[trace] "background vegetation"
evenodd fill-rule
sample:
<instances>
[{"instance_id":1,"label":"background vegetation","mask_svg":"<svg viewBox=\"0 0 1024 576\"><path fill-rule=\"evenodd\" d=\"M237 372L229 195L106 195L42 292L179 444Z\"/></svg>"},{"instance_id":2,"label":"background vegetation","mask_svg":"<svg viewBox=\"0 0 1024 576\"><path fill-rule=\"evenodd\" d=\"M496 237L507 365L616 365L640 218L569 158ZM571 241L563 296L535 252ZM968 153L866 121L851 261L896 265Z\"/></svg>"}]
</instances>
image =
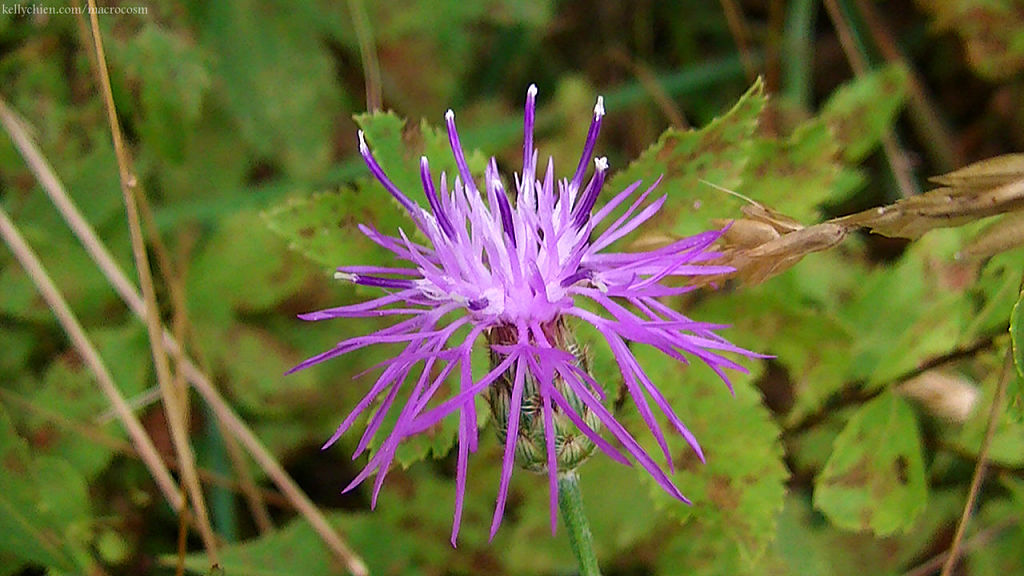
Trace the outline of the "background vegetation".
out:
<instances>
[{"instance_id":1,"label":"background vegetation","mask_svg":"<svg viewBox=\"0 0 1024 576\"><path fill-rule=\"evenodd\" d=\"M453 423L406 446L372 513L367 488L339 494L362 464L350 461L355 433L324 453L318 448L366 391L367 379L352 379L389 352L380 348L284 377L287 368L344 338L374 329L375 322L302 324L294 315L369 295L331 280L335 265L374 262L381 257L353 228L368 221L389 232L405 224L356 154L356 127L363 127L386 169L415 191L415 159L425 149L437 167L449 162L436 126L452 107L477 167L493 153L506 177L520 167L523 97L530 82L539 85L538 146L565 172L575 165L595 98L603 93L609 114L598 147L613 166L612 190L664 174L665 213L632 241L645 246L750 216L751 204L699 180L746 195L770 212L778 233L918 195L931 176L1023 147L1024 4L1017 0L827 0L686 2L322 1L227 0L119 3L148 8L144 15L101 15L97 19L154 270L160 317L195 362L172 353L170 403L162 402L146 327L123 302L56 209L45 161L133 283L138 279L88 14L8 14L0 15L0 93L6 137L0 138L0 206L24 237L70 305L162 460L187 481L189 458L173 440L168 422L184 421L209 514L175 513L140 459L145 449L119 422L89 360L69 340L12 249L0 254L0 575L208 573L216 561L227 575L342 574L364 562L373 574L569 574L575 569L565 536L548 532L546 478L517 471L504 526L491 544L486 538L497 485L500 448L490 434L472 461L460 547L448 543L454 492ZM1024 425L1007 330L1021 281L1020 218L998 219L932 232L912 241L856 232L758 285L750 275L671 303L696 318L733 324L724 334L740 345L777 356L734 380L734 396L701 365L685 368L641 350L645 365L706 449L707 465L698 464L681 441L673 442L677 482L694 506L669 501L643 474L598 455L582 468L583 491L606 574L929 574L939 571L968 502L969 518L956 574L1000 576L1024 571ZM594 366L613 398L619 385L607 354L593 344ZM258 451L255 437L312 500L308 507ZM967 500L988 428L987 470L976 500ZM221 396L192 392L184 409L172 391L203 380ZM1024 171L1011 159L994 185L1021 179ZM974 171L960 189L975 189L990 170ZM643 430L629 405L620 417Z\"/></svg>"}]
</instances>

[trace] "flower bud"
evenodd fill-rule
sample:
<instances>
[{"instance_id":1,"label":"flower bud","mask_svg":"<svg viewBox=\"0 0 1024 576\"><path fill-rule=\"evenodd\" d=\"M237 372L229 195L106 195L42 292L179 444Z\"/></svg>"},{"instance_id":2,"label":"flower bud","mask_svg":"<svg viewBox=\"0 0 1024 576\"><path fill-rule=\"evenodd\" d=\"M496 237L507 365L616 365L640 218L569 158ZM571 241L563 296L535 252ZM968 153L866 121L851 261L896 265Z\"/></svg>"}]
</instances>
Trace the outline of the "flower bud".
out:
<instances>
[{"instance_id":1,"label":"flower bud","mask_svg":"<svg viewBox=\"0 0 1024 576\"><path fill-rule=\"evenodd\" d=\"M521 402L520 419L516 442L516 462L521 468L538 473L546 473L548 469L547 453L541 390L533 372L526 369L524 376L524 388ZM556 404L553 411L555 450L558 472L565 472L575 469L593 453L595 445ZM514 368L508 370L487 389L487 400L496 425L496 430L500 443L506 444L515 376ZM589 373L589 361L585 350L580 346L562 318L557 318L543 326L544 333L552 347L567 352L575 358L576 366ZM560 375L556 374L553 379L554 385L570 406L593 431L599 432L601 420L576 395ZM487 335L489 345L508 345L517 342L517 331L514 326L500 325L490 330ZM490 354L492 367L499 365L503 357L492 350Z\"/></svg>"}]
</instances>

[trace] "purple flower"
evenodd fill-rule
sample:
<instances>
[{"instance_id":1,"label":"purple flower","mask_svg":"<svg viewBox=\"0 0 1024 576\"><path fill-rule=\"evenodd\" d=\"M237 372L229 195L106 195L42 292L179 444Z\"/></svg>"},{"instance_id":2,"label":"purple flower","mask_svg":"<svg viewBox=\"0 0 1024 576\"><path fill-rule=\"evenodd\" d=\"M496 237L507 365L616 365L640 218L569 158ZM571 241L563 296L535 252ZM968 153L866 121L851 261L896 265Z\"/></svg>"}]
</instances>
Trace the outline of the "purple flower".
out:
<instances>
[{"instance_id":1,"label":"purple flower","mask_svg":"<svg viewBox=\"0 0 1024 576\"><path fill-rule=\"evenodd\" d=\"M551 494L552 530L556 521L558 460L554 419L568 419L589 442L624 465L636 460L670 495L687 502L663 469L603 405L604 392L563 336L567 320L589 323L605 339L619 367L626 389L663 452L669 472L673 470L672 457L650 400L703 461L699 445L638 362L627 343L647 344L686 364L684 353L700 358L728 383L724 368L746 371L721 353L760 356L732 345L713 331L721 326L691 320L658 300L686 292L691 288L665 285L663 279L727 273L733 269L705 263L719 255L709 250L722 231L708 231L647 252L613 252L607 248L655 216L667 197L646 203L657 182L634 198L641 182L633 183L593 213L608 170L606 157L591 159L605 111L599 96L581 158L571 179L556 182L551 159L541 180L537 172L538 154L533 145L536 86L526 92L523 169L516 178L515 203L510 202L493 157L486 169L482 191L471 177L451 112L444 117L458 173L450 184L443 173L437 185L423 156L420 166L428 210L397 188L379 166L360 131L359 150L373 175L407 211L423 237L413 239L400 229L397 238L360 225L363 234L398 257L401 267L351 266L339 268L336 277L356 284L383 288L388 294L366 302L300 315L303 320L390 316L405 318L375 333L345 340L293 368L299 369L376 344L402 343L402 352L382 363L380 377L323 447L331 446L375 400L383 398L368 422L353 458L365 451L404 384L412 387L395 423L365 467L345 490L350 490L376 472L373 506L401 441L427 430L455 411L459 416L456 497L452 536L453 546L459 530L467 473L468 454L479 446L474 397L499 384L509 388L507 429L498 434L505 442L503 466L491 531L492 538L503 515L522 420L526 418L525 388L536 397L528 409L537 415ZM492 356L491 370L477 380L471 374L471 349L485 336ZM448 376L459 389L442 401L434 400ZM600 437L597 422L608 430L616 445ZM595 173L583 183L591 162Z\"/></svg>"}]
</instances>

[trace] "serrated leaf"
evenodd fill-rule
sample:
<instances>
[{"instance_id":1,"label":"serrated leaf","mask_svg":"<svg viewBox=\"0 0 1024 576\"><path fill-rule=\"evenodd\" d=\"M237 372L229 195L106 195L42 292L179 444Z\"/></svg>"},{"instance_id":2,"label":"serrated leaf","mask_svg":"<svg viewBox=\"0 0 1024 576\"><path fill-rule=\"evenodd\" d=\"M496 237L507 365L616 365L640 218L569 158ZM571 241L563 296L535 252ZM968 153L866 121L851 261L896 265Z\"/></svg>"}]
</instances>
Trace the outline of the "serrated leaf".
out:
<instances>
[{"instance_id":1,"label":"serrated leaf","mask_svg":"<svg viewBox=\"0 0 1024 576\"><path fill-rule=\"evenodd\" d=\"M702 465L685 442L676 434L666 434L676 467L672 480L694 504L688 506L674 499L649 479L652 497L659 509L682 522L683 537L689 550L687 571L705 574L728 574L731 570L720 562L722 557L736 558L736 565L750 568L761 556L774 536L776 517L782 508L788 474L782 459L783 451L779 441L779 429L764 406L750 375L739 374L731 378L735 397L711 370L697 363L684 367L652 350L637 349L637 356L683 422L696 437L704 450L707 464ZM631 406L625 418L638 433L638 438L652 455L661 454L657 444Z\"/></svg>"},{"instance_id":2,"label":"serrated leaf","mask_svg":"<svg viewBox=\"0 0 1024 576\"><path fill-rule=\"evenodd\" d=\"M399 226L410 227L399 208L374 187L360 187L355 189L318 193L306 198L293 198L265 212L264 217L269 227L288 242L288 246L316 263L332 269L346 264L383 265L393 260L393 254L369 240L356 228L361 222L383 231L395 231Z\"/></svg>"},{"instance_id":3,"label":"serrated leaf","mask_svg":"<svg viewBox=\"0 0 1024 576\"><path fill-rule=\"evenodd\" d=\"M699 130L668 130L624 170L616 174L607 185L604 201L638 180L642 181L641 189L651 186L660 175L664 177L653 197L665 194L669 197L659 214L644 226L646 239L657 242L671 235L692 235L712 228L712 219L730 219L739 216L743 201L701 182L702 179L726 189L737 189L742 182L742 174L747 162L758 117L766 101L763 82L758 80L740 99L730 111Z\"/></svg>"},{"instance_id":4,"label":"serrated leaf","mask_svg":"<svg viewBox=\"0 0 1024 576\"><path fill-rule=\"evenodd\" d=\"M353 117L364 133L366 141L374 157L390 180L411 199L420 203L420 195L412 192L422 189L419 168L419 158L408 148L403 140L403 132L405 128L405 121L394 113L389 111L358 114ZM381 186L380 190L385 194L381 199L389 197ZM428 156L428 160L438 161Z\"/></svg>"},{"instance_id":5,"label":"serrated leaf","mask_svg":"<svg viewBox=\"0 0 1024 576\"><path fill-rule=\"evenodd\" d=\"M841 167L839 163L839 148L827 123L820 119L814 119L799 126L788 139L756 138L750 150L750 158L745 167L741 186L737 191L804 224L819 220L818 206L830 198Z\"/></svg>"},{"instance_id":6,"label":"serrated leaf","mask_svg":"<svg viewBox=\"0 0 1024 576\"><path fill-rule=\"evenodd\" d=\"M86 485L83 479L66 461L48 457L34 458L25 442L16 432L4 407L0 404L0 532L5 536L0 539L0 554L11 556L24 563L31 563L71 572L89 573L94 568L84 538L84 530L91 520Z\"/></svg>"},{"instance_id":7,"label":"serrated leaf","mask_svg":"<svg viewBox=\"0 0 1024 576\"><path fill-rule=\"evenodd\" d=\"M453 184L455 177L458 173L446 130L432 127L426 120L422 120L418 130L407 128L405 121L392 112L357 114L354 119L363 131L374 157L392 182L412 200L429 209L424 195L420 172L420 157L427 156L438 191L441 171L447 173L449 187ZM486 162L483 154L476 150L464 150L468 166L474 175L482 174ZM374 179L372 185L382 193L381 199L391 197Z\"/></svg>"},{"instance_id":8,"label":"serrated leaf","mask_svg":"<svg viewBox=\"0 0 1024 576\"><path fill-rule=\"evenodd\" d=\"M890 129L906 97L909 78L907 70L900 65L892 64L860 76L836 90L824 106L820 116L833 130L842 150L845 161L852 164L861 161L880 141L885 132Z\"/></svg>"},{"instance_id":9,"label":"serrated leaf","mask_svg":"<svg viewBox=\"0 0 1024 576\"><path fill-rule=\"evenodd\" d=\"M429 456L440 460L448 455L454 445L457 436L459 420L457 414L452 414L424 432L405 439L400 443L395 453L395 461L404 468L407 468ZM393 430L403 406L406 402L409 391L421 372L415 368L406 380L405 389L397 395L394 405L384 418L382 426L370 443L371 453L376 451L388 433ZM475 346L471 354L471 361L474 379L480 379L485 375L489 364L489 359L486 346ZM435 395L434 405L451 396L451 389L459 387L457 370ZM490 421L490 414L483 398L478 397L476 402L477 422L480 429L486 428ZM435 372L440 368L435 365Z\"/></svg>"},{"instance_id":10,"label":"serrated leaf","mask_svg":"<svg viewBox=\"0 0 1024 576\"><path fill-rule=\"evenodd\" d=\"M400 228L413 235L418 230L405 211L376 180L367 178L354 187L335 192L321 192L305 198L294 197L264 212L263 216L269 227L287 241L290 247L317 263L332 268L348 264L389 265L394 261L394 255L366 238L357 228L361 223L393 236ZM422 121L419 132L405 132L405 122L392 112L357 115L356 119L363 131L374 156L392 182L412 200L426 206L419 170L420 155L428 156L436 186L442 170L449 175L449 185L454 181L455 163L445 133ZM482 172L485 164L483 155L477 151L467 151L467 162L474 174Z\"/></svg>"},{"instance_id":11,"label":"serrated leaf","mask_svg":"<svg viewBox=\"0 0 1024 576\"><path fill-rule=\"evenodd\" d=\"M924 509L927 499L927 486L916 416L905 400L894 393L887 392L863 406L856 412L836 439L832 454L816 481L814 503L837 527L855 531L868 530L879 536L886 536L908 529Z\"/></svg>"},{"instance_id":12,"label":"serrated leaf","mask_svg":"<svg viewBox=\"0 0 1024 576\"><path fill-rule=\"evenodd\" d=\"M440 422L424 432L403 440L399 445L395 454L395 459L398 464L406 468L430 456L437 458L442 458L448 454L452 447L458 430L458 417L451 416L444 419ZM395 404L384 418L381 426L370 445L374 454L382 442L394 427L408 396L407 394L399 394L395 401ZM407 380L405 388L410 388L418 377L418 372L414 371ZM361 436L362 429L358 432Z\"/></svg>"}]
</instances>

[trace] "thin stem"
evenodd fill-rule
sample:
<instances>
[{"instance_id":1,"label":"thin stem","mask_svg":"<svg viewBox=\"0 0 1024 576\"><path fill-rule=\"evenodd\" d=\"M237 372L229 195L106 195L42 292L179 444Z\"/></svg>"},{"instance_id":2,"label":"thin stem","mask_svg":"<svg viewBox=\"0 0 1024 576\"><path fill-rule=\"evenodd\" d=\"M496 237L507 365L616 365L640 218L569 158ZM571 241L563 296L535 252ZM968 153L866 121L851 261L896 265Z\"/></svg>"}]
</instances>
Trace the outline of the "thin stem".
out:
<instances>
[{"instance_id":1,"label":"thin stem","mask_svg":"<svg viewBox=\"0 0 1024 576\"><path fill-rule=\"evenodd\" d=\"M750 30L745 21L741 8L735 0L720 0L729 29L736 43L748 80L752 82L757 78L756 64L750 50L751 38Z\"/></svg>"},{"instance_id":2,"label":"thin stem","mask_svg":"<svg viewBox=\"0 0 1024 576\"><path fill-rule=\"evenodd\" d=\"M575 471L560 473L558 479L558 501L564 523L568 532L571 546L579 564L580 576L600 576L600 572L588 521L584 512L581 492L579 487L578 476Z\"/></svg>"},{"instance_id":3,"label":"thin stem","mask_svg":"<svg viewBox=\"0 0 1024 576\"><path fill-rule=\"evenodd\" d=\"M19 262L29 275L66 333L77 351L98 381L101 389L112 405L118 418L127 431L136 449L165 498L174 510L179 513L183 510L183 502L173 478L161 459L152 441L115 384L109 371L64 298L37 257L4 211L0 207L0 236L10 248Z\"/></svg>"},{"instance_id":4,"label":"thin stem","mask_svg":"<svg viewBox=\"0 0 1024 576\"><path fill-rule=\"evenodd\" d=\"M897 62L902 64L909 75L907 89L909 118L918 135L920 141L930 154L940 172L950 171L964 164L963 156L957 149L950 131L928 92L916 68L908 62L888 27L887 23L873 2L862 0L854 0L869 33L882 56L888 62Z\"/></svg>"},{"instance_id":5,"label":"thin stem","mask_svg":"<svg viewBox=\"0 0 1024 576\"><path fill-rule=\"evenodd\" d=\"M795 0L789 4L789 13L785 26L783 45L784 52L788 56L781 61L783 68L783 92L790 101L796 104L802 109L810 109L812 100L812 84L814 49L814 32L819 3L815 0Z\"/></svg>"},{"instance_id":6,"label":"thin stem","mask_svg":"<svg viewBox=\"0 0 1024 576\"><path fill-rule=\"evenodd\" d=\"M671 96L660 83L658 78L646 64L632 58L626 51L619 48L612 48L610 52L611 57L619 62L629 69L651 100L657 106L673 128L685 130L691 127L679 107L673 100Z\"/></svg>"},{"instance_id":7,"label":"thin stem","mask_svg":"<svg viewBox=\"0 0 1024 576\"><path fill-rule=\"evenodd\" d=\"M132 251L147 311L146 324L154 364L173 445L181 468L182 479L194 512L197 526L211 564L219 563L217 539L211 526L204 497L195 466L195 460L188 434L185 414L187 397L174 389L172 380L167 351L161 344L162 334L153 279L141 226L136 197L137 180L131 169L127 151L123 141L114 101L95 6L95 0L88 0L93 46L96 52L100 88L106 108L118 166L121 186L130 235Z\"/></svg>"},{"instance_id":8,"label":"thin stem","mask_svg":"<svg viewBox=\"0 0 1024 576\"><path fill-rule=\"evenodd\" d=\"M328 522L320 510L291 478L251 430L234 412L217 390L210 378L186 355L183 368L186 377L214 410L222 426L239 440L291 504L310 524L336 557L356 576L368 575L366 564L351 549ZM21 120L0 100L0 121L44 190L78 239L123 301L136 316L145 321L147 314L143 298L70 198L49 164L26 131ZM180 353L181 348L172 335L164 329L162 343L171 355Z\"/></svg>"},{"instance_id":9,"label":"thin stem","mask_svg":"<svg viewBox=\"0 0 1024 576\"><path fill-rule=\"evenodd\" d=\"M840 44L849 63L855 74L859 76L867 73L871 68L859 37L855 33L852 26L845 15L837 0L824 0L824 5L836 31ZM899 145L894 131L890 127L883 134L881 139L883 150L902 196L909 197L918 194L919 190L910 169L910 164L905 154Z\"/></svg>"},{"instance_id":10,"label":"thin stem","mask_svg":"<svg viewBox=\"0 0 1024 576\"><path fill-rule=\"evenodd\" d=\"M367 111L371 112L382 110L382 88L381 73L374 41L372 27L363 0L349 0L348 3L363 65Z\"/></svg>"},{"instance_id":11,"label":"thin stem","mask_svg":"<svg viewBox=\"0 0 1024 576\"><path fill-rule=\"evenodd\" d=\"M971 551L983 548L996 538L1000 536L1007 530L1014 527L1018 524L1018 518L1007 518L979 532L966 541L962 548L965 553ZM902 575L905 576L930 576L940 569L949 556L949 550L940 553Z\"/></svg>"},{"instance_id":12,"label":"thin stem","mask_svg":"<svg viewBox=\"0 0 1024 576\"><path fill-rule=\"evenodd\" d=\"M966 503L949 551L948 555L940 576L949 576L952 572L958 559L960 548L968 522L973 511L979 494L986 466L989 451L1002 410L1003 401L1009 380L1014 374L1012 347L1007 352L1002 372L993 398L986 430L979 452Z\"/></svg>"},{"instance_id":13,"label":"thin stem","mask_svg":"<svg viewBox=\"0 0 1024 576\"><path fill-rule=\"evenodd\" d=\"M0 400L16 405L20 409L35 415L63 431L76 435L106 449L129 458L141 459L134 445L101 429L95 422L77 420L35 403L18 393L8 389L0 388ZM197 471L202 481L208 485L226 488L240 495L244 495L245 488L240 481L199 466ZM284 510L293 511L294 507L279 492L256 486L261 498L269 504ZM168 455L158 455L171 472L177 470L177 463Z\"/></svg>"}]
</instances>

